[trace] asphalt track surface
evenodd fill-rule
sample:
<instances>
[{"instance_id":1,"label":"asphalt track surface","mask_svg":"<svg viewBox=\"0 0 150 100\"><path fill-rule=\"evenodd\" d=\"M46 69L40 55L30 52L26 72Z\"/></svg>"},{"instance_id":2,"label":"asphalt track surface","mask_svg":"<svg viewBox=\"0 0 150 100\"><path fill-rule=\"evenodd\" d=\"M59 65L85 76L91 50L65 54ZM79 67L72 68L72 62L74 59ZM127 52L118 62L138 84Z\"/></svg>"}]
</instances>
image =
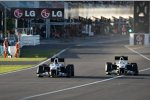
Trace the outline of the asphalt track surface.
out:
<instances>
[{"instance_id":1,"label":"asphalt track surface","mask_svg":"<svg viewBox=\"0 0 150 100\"><path fill-rule=\"evenodd\" d=\"M66 64L70 63L75 65L75 78L47 78L49 77L40 78L36 77L36 68L34 68L17 72L1 75L0 76L0 100L148 100L150 97L150 57L149 48L139 47L132 47L124 46L128 44L128 42L124 37L120 38L115 37L110 39L101 41L98 40L94 42L82 43L63 50L63 51L59 53L59 57L66 57ZM119 76L113 75L109 76L105 75L104 66L106 62L114 62L114 55L124 55L129 56L129 62L135 62L139 65L140 75L138 76Z\"/></svg>"}]
</instances>

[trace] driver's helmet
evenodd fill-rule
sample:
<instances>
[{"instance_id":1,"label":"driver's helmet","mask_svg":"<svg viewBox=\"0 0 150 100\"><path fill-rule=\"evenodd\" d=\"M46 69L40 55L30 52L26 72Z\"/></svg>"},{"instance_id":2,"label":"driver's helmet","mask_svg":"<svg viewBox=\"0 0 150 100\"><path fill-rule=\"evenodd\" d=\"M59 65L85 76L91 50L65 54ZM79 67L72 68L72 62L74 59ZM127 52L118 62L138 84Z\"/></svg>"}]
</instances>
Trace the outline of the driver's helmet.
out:
<instances>
[{"instance_id":1,"label":"driver's helmet","mask_svg":"<svg viewBox=\"0 0 150 100\"><path fill-rule=\"evenodd\" d=\"M58 58L55 58L54 62L55 60L55 64L58 64Z\"/></svg>"},{"instance_id":2,"label":"driver's helmet","mask_svg":"<svg viewBox=\"0 0 150 100\"><path fill-rule=\"evenodd\" d=\"M120 57L120 59L119 63L124 63L124 61L123 57Z\"/></svg>"},{"instance_id":3,"label":"driver's helmet","mask_svg":"<svg viewBox=\"0 0 150 100\"><path fill-rule=\"evenodd\" d=\"M122 56L120 59L120 60L124 60Z\"/></svg>"}]
</instances>

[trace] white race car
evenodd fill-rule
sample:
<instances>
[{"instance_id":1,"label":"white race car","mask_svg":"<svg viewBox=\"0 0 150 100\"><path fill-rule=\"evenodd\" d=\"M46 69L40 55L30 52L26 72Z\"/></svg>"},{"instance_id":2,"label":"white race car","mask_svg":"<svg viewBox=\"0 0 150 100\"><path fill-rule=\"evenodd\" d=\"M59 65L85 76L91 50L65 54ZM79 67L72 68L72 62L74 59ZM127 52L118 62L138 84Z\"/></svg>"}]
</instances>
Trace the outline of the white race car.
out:
<instances>
[{"instance_id":1,"label":"white race car","mask_svg":"<svg viewBox=\"0 0 150 100\"><path fill-rule=\"evenodd\" d=\"M128 57L126 56L115 56L115 62L113 65L111 62L107 62L105 65L105 69L106 75L116 74L119 75L138 75L139 74L138 67L136 63L128 63Z\"/></svg>"},{"instance_id":2,"label":"white race car","mask_svg":"<svg viewBox=\"0 0 150 100\"><path fill-rule=\"evenodd\" d=\"M53 77L73 77L74 75L74 65L73 64L69 64L65 66L65 63L64 58L59 58L55 57L57 58L51 58L51 63L50 64L46 64L40 65L37 69L37 76L40 77L46 76Z\"/></svg>"}]
</instances>

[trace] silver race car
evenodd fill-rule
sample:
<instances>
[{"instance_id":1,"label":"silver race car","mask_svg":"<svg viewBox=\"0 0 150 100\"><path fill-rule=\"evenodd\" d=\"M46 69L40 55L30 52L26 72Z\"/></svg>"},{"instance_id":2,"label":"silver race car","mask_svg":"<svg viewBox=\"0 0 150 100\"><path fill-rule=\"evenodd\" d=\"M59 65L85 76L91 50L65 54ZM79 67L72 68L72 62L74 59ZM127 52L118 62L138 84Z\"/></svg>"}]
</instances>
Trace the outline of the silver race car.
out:
<instances>
[{"instance_id":1,"label":"silver race car","mask_svg":"<svg viewBox=\"0 0 150 100\"><path fill-rule=\"evenodd\" d=\"M119 75L138 75L139 73L137 63L128 63L128 57L126 56L115 56L115 63L114 64L110 62L107 62L105 65L105 69L106 75L116 74Z\"/></svg>"},{"instance_id":2,"label":"silver race car","mask_svg":"<svg viewBox=\"0 0 150 100\"><path fill-rule=\"evenodd\" d=\"M57 58L51 58L51 60L50 64L46 64L40 65L37 69L37 76L40 77L46 76L53 77L73 77L74 75L74 65L73 64L69 64L65 66L65 62L64 58L59 58L55 57Z\"/></svg>"}]
</instances>

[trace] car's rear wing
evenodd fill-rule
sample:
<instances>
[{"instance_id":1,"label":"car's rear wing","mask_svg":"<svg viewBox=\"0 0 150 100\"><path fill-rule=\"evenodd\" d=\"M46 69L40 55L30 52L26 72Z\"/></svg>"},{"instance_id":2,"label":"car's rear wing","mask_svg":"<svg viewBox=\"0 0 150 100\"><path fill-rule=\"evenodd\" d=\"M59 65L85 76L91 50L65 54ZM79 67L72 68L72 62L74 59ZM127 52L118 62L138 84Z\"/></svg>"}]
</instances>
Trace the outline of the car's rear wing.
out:
<instances>
[{"instance_id":1,"label":"car's rear wing","mask_svg":"<svg viewBox=\"0 0 150 100\"><path fill-rule=\"evenodd\" d=\"M121 57L125 60L128 60L128 56L119 56L115 56L115 60L120 60Z\"/></svg>"},{"instance_id":2,"label":"car's rear wing","mask_svg":"<svg viewBox=\"0 0 150 100\"><path fill-rule=\"evenodd\" d=\"M58 62L65 62L64 58L51 58L51 62L54 62L55 59L58 59Z\"/></svg>"}]
</instances>

